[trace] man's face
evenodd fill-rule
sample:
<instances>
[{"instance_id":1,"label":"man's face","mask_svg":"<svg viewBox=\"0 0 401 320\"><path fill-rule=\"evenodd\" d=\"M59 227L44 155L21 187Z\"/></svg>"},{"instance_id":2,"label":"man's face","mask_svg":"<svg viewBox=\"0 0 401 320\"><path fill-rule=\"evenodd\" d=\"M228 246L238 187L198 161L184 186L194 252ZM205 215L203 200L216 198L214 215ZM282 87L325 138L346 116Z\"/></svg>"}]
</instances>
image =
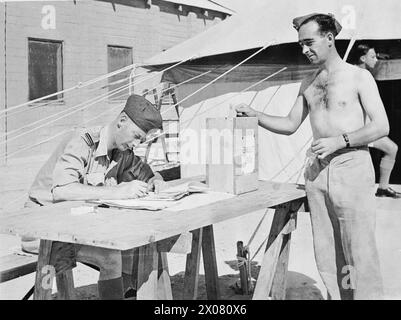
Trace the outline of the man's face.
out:
<instances>
[{"instance_id":1,"label":"man's face","mask_svg":"<svg viewBox=\"0 0 401 320\"><path fill-rule=\"evenodd\" d=\"M331 41L328 35L322 35L319 30L319 25L315 21L311 21L303 25L302 25L298 31L298 35L299 43L302 48L302 52L309 60L313 64L321 64L325 62L328 56L329 52L329 45Z\"/></svg>"},{"instance_id":2,"label":"man's face","mask_svg":"<svg viewBox=\"0 0 401 320\"><path fill-rule=\"evenodd\" d=\"M146 133L135 124L126 114L122 113L119 118L115 134L115 144L117 149L123 151L137 147L140 144L145 141L146 137Z\"/></svg>"},{"instance_id":3,"label":"man's face","mask_svg":"<svg viewBox=\"0 0 401 320\"><path fill-rule=\"evenodd\" d=\"M366 66L368 70L373 70L378 60L377 61L377 56L375 51L372 47L364 56L361 56L361 60Z\"/></svg>"}]
</instances>

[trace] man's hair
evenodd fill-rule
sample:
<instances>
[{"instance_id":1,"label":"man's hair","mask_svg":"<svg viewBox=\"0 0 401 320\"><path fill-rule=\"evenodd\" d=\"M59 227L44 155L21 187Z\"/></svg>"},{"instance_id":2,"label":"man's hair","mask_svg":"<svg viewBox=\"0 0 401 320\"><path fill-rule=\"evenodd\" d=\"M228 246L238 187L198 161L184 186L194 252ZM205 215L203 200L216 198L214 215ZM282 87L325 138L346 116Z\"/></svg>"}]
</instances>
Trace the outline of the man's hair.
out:
<instances>
[{"instance_id":1,"label":"man's hair","mask_svg":"<svg viewBox=\"0 0 401 320\"><path fill-rule=\"evenodd\" d=\"M367 43L361 43L354 47L354 48L351 52L350 56L349 57L349 61L353 64L359 64L360 62L360 58L365 55L367 54L370 49L373 49L373 47Z\"/></svg>"},{"instance_id":2,"label":"man's hair","mask_svg":"<svg viewBox=\"0 0 401 320\"><path fill-rule=\"evenodd\" d=\"M310 17L301 23L299 27L309 22L314 21L318 24L320 33L323 35L325 35L330 32L331 33L336 37L338 33L337 34L337 30L334 17L330 15L320 14L319 14L311 17Z\"/></svg>"}]
</instances>

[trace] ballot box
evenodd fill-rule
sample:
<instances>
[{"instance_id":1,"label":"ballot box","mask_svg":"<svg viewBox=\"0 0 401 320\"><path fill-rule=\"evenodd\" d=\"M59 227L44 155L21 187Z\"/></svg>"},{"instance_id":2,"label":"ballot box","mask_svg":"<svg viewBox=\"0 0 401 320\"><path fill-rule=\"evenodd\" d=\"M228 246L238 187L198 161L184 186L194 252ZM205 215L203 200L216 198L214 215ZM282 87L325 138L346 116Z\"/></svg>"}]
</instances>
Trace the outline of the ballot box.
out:
<instances>
[{"instance_id":1,"label":"ballot box","mask_svg":"<svg viewBox=\"0 0 401 320\"><path fill-rule=\"evenodd\" d=\"M258 121L256 117L235 117L233 118L207 118L206 121L206 150L206 180L211 190L230 193L237 195L258 189Z\"/></svg>"}]
</instances>

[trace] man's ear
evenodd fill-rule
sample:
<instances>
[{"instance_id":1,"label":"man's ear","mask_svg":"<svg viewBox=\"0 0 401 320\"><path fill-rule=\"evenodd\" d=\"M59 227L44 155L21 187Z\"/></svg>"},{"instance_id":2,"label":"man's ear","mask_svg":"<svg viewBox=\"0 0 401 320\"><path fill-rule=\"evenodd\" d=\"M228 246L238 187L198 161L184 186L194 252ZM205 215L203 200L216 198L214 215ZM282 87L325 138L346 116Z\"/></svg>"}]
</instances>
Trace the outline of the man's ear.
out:
<instances>
[{"instance_id":1,"label":"man's ear","mask_svg":"<svg viewBox=\"0 0 401 320\"><path fill-rule=\"evenodd\" d=\"M334 35L330 32L328 32L326 36L327 36L327 39L329 43L329 47L333 46L334 44Z\"/></svg>"},{"instance_id":2,"label":"man's ear","mask_svg":"<svg viewBox=\"0 0 401 320\"><path fill-rule=\"evenodd\" d=\"M366 55L364 55L360 57L360 61L363 63L367 62L366 61Z\"/></svg>"},{"instance_id":3,"label":"man's ear","mask_svg":"<svg viewBox=\"0 0 401 320\"><path fill-rule=\"evenodd\" d=\"M127 115L125 113L121 113L119 116L117 123L117 127L120 128L127 120Z\"/></svg>"}]
</instances>

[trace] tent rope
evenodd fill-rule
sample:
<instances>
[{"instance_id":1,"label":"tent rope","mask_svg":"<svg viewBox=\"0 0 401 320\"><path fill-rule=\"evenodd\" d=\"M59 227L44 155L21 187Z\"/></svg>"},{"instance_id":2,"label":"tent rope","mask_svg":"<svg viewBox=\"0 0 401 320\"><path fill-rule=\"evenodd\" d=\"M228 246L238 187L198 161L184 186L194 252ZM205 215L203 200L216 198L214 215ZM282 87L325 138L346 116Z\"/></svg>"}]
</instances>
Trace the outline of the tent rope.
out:
<instances>
[{"instance_id":1,"label":"tent rope","mask_svg":"<svg viewBox=\"0 0 401 320\"><path fill-rule=\"evenodd\" d=\"M279 73L287 69L287 67L283 67L285 68L282 68L276 72L262 79L239 92L233 96L231 96L219 103L215 105L211 108L199 114L199 115L209 111L214 108L226 102L249 89L273 77ZM145 141L144 143L147 143L154 139L164 135L164 133L163 132L158 135L156 135L150 140ZM191 122L193 118L181 123L184 125ZM181 101L170 107L173 107L180 104L182 100ZM186 130L188 128L188 124L187 126L182 130ZM169 110L168 108L166 111ZM164 111L163 113L160 114L164 114Z\"/></svg>"},{"instance_id":2,"label":"tent rope","mask_svg":"<svg viewBox=\"0 0 401 320\"><path fill-rule=\"evenodd\" d=\"M67 112L68 113L44 124L36 127L11 138L6 141L0 142L0 145L7 143L27 134L49 125L72 114L85 109L101 101L106 99L115 94L123 91L130 86L136 85L145 81L153 78L157 75L181 64L192 58L191 57L164 69L153 74L149 77L138 81L134 83L125 85L115 89L110 92L104 93L97 97L88 100L75 106L68 109L39 120L33 123L27 125L24 127L28 127L38 123L49 119L59 115ZM7 132L6 134L0 137L7 136Z\"/></svg>"},{"instance_id":3,"label":"tent rope","mask_svg":"<svg viewBox=\"0 0 401 320\"><path fill-rule=\"evenodd\" d=\"M117 74L131 69L136 66L138 66L136 64L132 64L130 65L117 70L101 76L94 79L89 80L85 82L80 82L76 85L72 87L53 93L33 100L28 101L24 103L8 108L4 110L0 110L0 115L4 113L8 113L9 112L34 103L65 93L73 90L82 88L90 85L97 82L108 78ZM138 74L140 75L136 75L136 77L142 75L142 74ZM148 72L144 72L143 74L144 74Z\"/></svg>"},{"instance_id":4,"label":"tent rope","mask_svg":"<svg viewBox=\"0 0 401 320\"><path fill-rule=\"evenodd\" d=\"M258 54L263 51L268 47L272 45L273 45L274 42L270 42L264 46L260 49L243 60L228 70L212 80L208 83L203 86L184 98L178 103L176 105L180 103L182 103L187 100L194 95L206 88L212 84L237 68Z\"/></svg>"},{"instance_id":5,"label":"tent rope","mask_svg":"<svg viewBox=\"0 0 401 320\"><path fill-rule=\"evenodd\" d=\"M8 157L10 157L21 152L28 150L43 144L52 140L60 136L73 130L75 128L71 128L63 131L56 135L49 138L43 140L33 145L29 145L25 147L19 149L10 154L8 154ZM83 125L87 124L92 121L108 113L112 113L115 109L123 107L121 106L123 105L119 104L107 110L90 119L85 121ZM204 75L211 72L213 70L209 70L209 71L203 73L203 74L195 76L182 82L168 88L162 90L162 92L169 90L170 90L190 81L199 78ZM126 94L121 94L123 95L116 96L119 97L124 95ZM146 141L142 143L142 144L146 143ZM133 85L135 84L130 84Z\"/></svg>"},{"instance_id":6,"label":"tent rope","mask_svg":"<svg viewBox=\"0 0 401 320\"><path fill-rule=\"evenodd\" d=\"M258 85L265 81L266 81L280 73L287 69L287 67L284 67L274 73L264 78L249 86L237 93L228 97L228 98L213 106L213 107L206 110L196 115L198 116L207 112L225 103L241 94ZM184 122L183 123L183 124L187 124L187 122L192 122L193 120L194 119L190 119ZM187 129L190 124L190 123L183 129L183 130Z\"/></svg>"}]
</instances>

